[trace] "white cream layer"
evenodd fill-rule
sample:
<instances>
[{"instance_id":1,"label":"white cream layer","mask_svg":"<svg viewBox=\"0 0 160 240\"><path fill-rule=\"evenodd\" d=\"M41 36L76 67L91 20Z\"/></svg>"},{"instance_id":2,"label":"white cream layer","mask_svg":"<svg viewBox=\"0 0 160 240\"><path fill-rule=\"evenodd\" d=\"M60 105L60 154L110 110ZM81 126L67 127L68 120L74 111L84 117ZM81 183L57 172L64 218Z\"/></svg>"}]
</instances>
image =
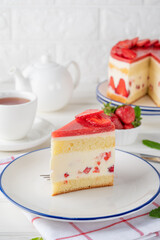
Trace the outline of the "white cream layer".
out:
<instances>
[{"instance_id":1,"label":"white cream layer","mask_svg":"<svg viewBox=\"0 0 160 240\"><path fill-rule=\"evenodd\" d=\"M83 178L91 176L95 176L108 175L113 174L113 172L109 172L108 168L114 165L115 153L114 149L113 148L104 150L100 149L92 151L78 152L73 152L69 153L61 154L54 156L54 161L52 158L52 163L51 170L52 168L51 178L52 182L57 182L62 181L79 178ZM104 159L105 156L105 152L111 152L111 157L107 160ZM88 173L84 173L85 168L90 168L92 169ZM99 171L99 173L95 173L95 167L98 167ZM65 173L69 174L69 176L65 178Z\"/></svg>"}]
</instances>

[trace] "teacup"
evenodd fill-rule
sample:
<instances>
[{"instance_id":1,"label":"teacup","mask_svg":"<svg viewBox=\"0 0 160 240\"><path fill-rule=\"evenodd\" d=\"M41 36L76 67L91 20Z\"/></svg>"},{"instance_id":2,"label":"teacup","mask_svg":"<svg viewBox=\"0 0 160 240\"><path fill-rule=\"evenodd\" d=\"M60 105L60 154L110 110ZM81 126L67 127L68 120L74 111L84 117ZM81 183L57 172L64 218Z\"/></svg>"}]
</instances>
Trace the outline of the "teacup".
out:
<instances>
[{"instance_id":1,"label":"teacup","mask_svg":"<svg viewBox=\"0 0 160 240\"><path fill-rule=\"evenodd\" d=\"M37 105L37 98L34 94L30 92L16 91L0 91L0 139L11 140L18 140L24 138L32 127L35 117Z\"/></svg>"}]
</instances>

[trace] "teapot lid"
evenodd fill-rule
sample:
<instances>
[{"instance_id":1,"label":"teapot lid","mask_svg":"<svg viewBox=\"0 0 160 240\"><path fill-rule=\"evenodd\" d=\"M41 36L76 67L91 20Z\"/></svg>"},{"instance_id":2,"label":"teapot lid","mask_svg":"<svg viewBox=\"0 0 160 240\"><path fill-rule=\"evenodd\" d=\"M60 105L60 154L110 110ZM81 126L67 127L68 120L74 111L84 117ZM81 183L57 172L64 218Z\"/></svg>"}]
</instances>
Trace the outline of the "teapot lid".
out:
<instances>
[{"instance_id":1,"label":"teapot lid","mask_svg":"<svg viewBox=\"0 0 160 240\"><path fill-rule=\"evenodd\" d=\"M59 65L51 60L50 56L48 55L42 55L39 61L38 61L33 65L38 68L53 67L58 67Z\"/></svg>"}]
</instances>

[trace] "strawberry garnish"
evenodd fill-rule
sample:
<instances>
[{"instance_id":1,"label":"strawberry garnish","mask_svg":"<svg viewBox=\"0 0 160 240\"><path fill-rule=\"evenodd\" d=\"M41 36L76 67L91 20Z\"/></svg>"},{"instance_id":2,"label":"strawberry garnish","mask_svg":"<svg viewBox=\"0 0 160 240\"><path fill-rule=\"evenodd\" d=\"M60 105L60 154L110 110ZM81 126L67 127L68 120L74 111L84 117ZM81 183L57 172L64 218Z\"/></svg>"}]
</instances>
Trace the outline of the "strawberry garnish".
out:
<instances>
[{"instance_id":1,"label":"strawberry garnish","mask_svg":"<svg viewBox=\"0 0 160 240\"><path fill-rule=\"evenodd\" d=\"M108 169L109 172L114 172L114 165L110 167Z\"/></svg>"},{"instance_id":2,"label":"strawberry garnish","mask_svg":"<svg viewBox=\"0 0 160 240\"><path fill-rule=\"evenodd\" d=\"M112 54L116 54L116 50L117 46L113 46L115 47L112 47L111 52Z\"/></svg>"},{"instance_id":3,"label":"strawberry garnish","mask_svg":"<svg viewBox=\"0 0 160 240\"><path fill-rule=\"evenodd\" d=\"M83 118L84 120L84 118L92 116L98 115L102 113L103 113L103 111L98 109L89 109L75 116L76 119L80 118L78 119Z\"/></svg>"},{"instance_id":4,"label":"strawberry garnish","mask_svg":"<svg viewBox=\"0 0 160 240\"><path fill-rule=\"evenodd\" d=\"M122 79L121 78L115 92L120 95L125 96L123 97L128 97L128 93L126 89L125 81Z\"/></svg>"},{"instance_id":5,"label":"strawberry garnish","mask_svg":"<svg viewBox=\"0 0 160 240\"><path fill-rule=\"evenodd\" d=\"M113 90L115 90L115 86L113 77L112 76L110 77L109 86L111 86Z\"/></svg>"},{"instance_id":6,"label":"strawberry garnish","mask_svg":"<svg viewBox=\"0 0 160 240\"><path fill-rule=\"evenodd\" d=\"M131 40L132 42L132 47L135 47L137 43L139 38L137 37Z\"/></svg>"},{"instance_id":7,"label":"strawberry garnish","mask_svg":"<svg viewBox=\"0 0 160 240\"><path fill-rule=\"evenodd\" d=\"M150 42L150 40L149 39L145 39L143 40L138 40L137 45L138 47L142 47L146 44Z\"/></svg>"},{"instance_id":8,"label":"strawberry garnish","mask_svg":"<svg viewBox=\"0 0 160 240\"><path fill-rule=\"evenodd\" d=\"M70 175L66 172L65 174L64 174L65 179L66 178Z\"/></svg>"},{"instance_id":9,"label":"strawberry garnish","mask_svg":"<svg viewBox=\"0 0 160 240\"><path fill-rule=\"evenodd\" d=\"M118 117L114 114L113 113L110 117L111 120L115 126L115 129L123 129L123 125Z\"/></svg>"},{"instance_id":10,"label":"strawberry garnish","mask_svg":"<svg viewBox=\"0 0 160 240\"><path fill-rule=\"evenodd\" d=\"M111 152L105 152L104 160L107 161L111 156Z\"/></svg>"},{"instance_id":11,"label":"strawberry garnish","mask_svg":"<svg viewBox=\"0 0 160 240\"><path fill-rule=\"evenodd\" d=\"M82 171L86 174L88 174L90 172L91 168L87 167Z\"/></svg>"},{"instance_id":12,"label":"strawberry garnish","mask_svg":"<svg viewBox=\"0 0 160 240\"><path fill-rule=\"evenodd\" d=\"M121 57L122 55L122 49L118 47L115 48L116 54L117 55Z\"/></svg>"},{"instance_id":13,"label":"strawberry garnish","mask_svg":"<svg viewBox=\"0 0 160 240\"><path fill-rule=\"evenodd\" d=\"M96 167L98 166L94 167L93 173L99 173L100 171L98 167Z\"/></svg>"},{"instance_id":14,"label":"strawberry garnish","mask_svg":"<svg viewBox=\"0 0 160 240\"><path fill-rule=\"evenodd\" d=\"M135 52L129 49L122 48L122 56L127 59L134 59L137 55Z\"/></svg>"},{"instance_id":15,"label":"strawberry garnish","mask_svg":"<svg viewBox=\"0 0 160 240\"><path fill-rule=\"evenodd\" d=\"M123 40L125 41L121 41L116 44L119 48L123 48L130 49L132 46L132 40Z\"/></svg>"},{"instance_id":16,"label":"strawberry garnish","mask_svg":"<svg viewBox=\"0 0 160 240\"><path fill-rule=\"evenodd\" d=\"M131 124L133 123L128 123L130 124L125 124L124 127L124 129L130 129L135 127Z\"/></svg>"},{"instance_id":17,"label":"strawberry garnish","mask_svg":"<svg viewBox=\"0 0 160 240\"><path fill-rule=\"evenodd\" d=\"M160 40L157 39L153 40L149 42L148 42L143 46L145 47L149 47L153 46L153 45L158 43L159 41Z\"/></svg>"},{"instance_id":18,"label":"strawberry garnish","mask_svg":"<svg viewBox=\"0 0 160 240\"><path fill-rule=\"evenodd\" d=\"M108 104L104 104L104 106L103 110L106 115L108 115L108 116L114 124L116 129L123 129L125 124L127 124L127 125L131 123L134 126L132 127L137 127L141 125L141 110L139 106L136 106L133 108L130 106L125 105L121 106L111 106L110 103L106 103ZM127 115L129 120L129 118L130 118L129 122L124 120L122 122L122 118L125 118ZM121 118L119 117L120 115L122 116ZM118 115L118 116L116 115L117 113ZM124 117L123 116L124 114ZM124 121L126 122L123 122ZM131 128L131 125L130 126Z\"/></svg>"},{"instance_id":19,"label":"strawberry garnish","mask_svg":"<svg viewBox=\"0 0 160 240\"><path fill-rule=\"evenodd\" d=\"M159 41L155 43L154 42L154 47L159 48L160 48L160 42Z\"/></svg>"},{"instance_id":20,"label":"strawberry garnish","mask_svg":"<svg viewBox=\"0 0 160 240\"><path fill-rule=\"evenodd\" d=\"M134 109L130 106L129 106L125 105L127 106L123 106L119 108L117 108L117 111L116 109L115 113L120 119L124 124L128 124L132 123L135 119L135 113Z\"/></svg>"},{"instance_id":21,"label":"strawberry garnish","mask_svg":"<svg viewBox=\"0 0 160 240\"><path fill-rule=\"evenodd\" d=\"M104 118L103 117L99 115L100 116L94 116L90 117L92 116L86 118L85 120L92 125L101 127L105 127L109 125L111 121L110 120L108 117Z\"/></svg>"}]
</instances>

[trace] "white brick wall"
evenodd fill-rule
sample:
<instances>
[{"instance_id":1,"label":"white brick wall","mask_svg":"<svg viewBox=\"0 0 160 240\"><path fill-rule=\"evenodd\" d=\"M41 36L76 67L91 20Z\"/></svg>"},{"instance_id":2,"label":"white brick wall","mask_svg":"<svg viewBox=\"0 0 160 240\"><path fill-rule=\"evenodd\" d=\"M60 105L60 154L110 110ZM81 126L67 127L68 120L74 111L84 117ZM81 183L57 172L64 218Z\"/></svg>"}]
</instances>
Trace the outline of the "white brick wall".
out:
<instances>
[{"instance_id":1,"label":"white brick wall","mask_svg":"<svg viewBox=\"0 0 160 240\"><path fill-rule=\"evenodd\" d=\"M40 55L46 52L51 54L53 59L62 65L71 60L76 60L80 66L81 72L81 85L79 89L88 82L90 86L96 85L98 81L105 79L107 75L107 65L110 48L113 44L122 39L135 37L136 36L154 38L160 38L160 0L0 0L0 82L8 80L8 71L10 67L14 65L22 68L28 64L34 59L38 59Z\"/></svg>"}]
</instances>

